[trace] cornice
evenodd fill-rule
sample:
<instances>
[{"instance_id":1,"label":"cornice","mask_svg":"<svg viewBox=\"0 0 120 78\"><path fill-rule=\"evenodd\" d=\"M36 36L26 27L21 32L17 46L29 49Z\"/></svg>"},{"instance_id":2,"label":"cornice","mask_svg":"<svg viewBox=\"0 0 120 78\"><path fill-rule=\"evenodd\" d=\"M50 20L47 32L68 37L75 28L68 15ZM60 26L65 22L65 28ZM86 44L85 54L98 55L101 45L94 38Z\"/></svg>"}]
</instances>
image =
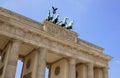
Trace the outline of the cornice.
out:
<instances>
[{"instance_id":1,"label":"cornice","mask_svg":"<svg viewBox=\"0 0 120 78\"><path fill-rule=\"evenodd\" d=\"M11 19L13 19L26 24L34 27L39 29L43 29L41 26L43 25L40 22L35 21L27 17L21 15L20 14L13 12L9 10L1 7L0 7L0 15L8 16L6 17L6 20L9 20L9 18ZM8 19L7 17L9 17ZM40 26L40 27L39 26ZM41 28L40 27L41 27Z\"/></svg>"}]
</instances>

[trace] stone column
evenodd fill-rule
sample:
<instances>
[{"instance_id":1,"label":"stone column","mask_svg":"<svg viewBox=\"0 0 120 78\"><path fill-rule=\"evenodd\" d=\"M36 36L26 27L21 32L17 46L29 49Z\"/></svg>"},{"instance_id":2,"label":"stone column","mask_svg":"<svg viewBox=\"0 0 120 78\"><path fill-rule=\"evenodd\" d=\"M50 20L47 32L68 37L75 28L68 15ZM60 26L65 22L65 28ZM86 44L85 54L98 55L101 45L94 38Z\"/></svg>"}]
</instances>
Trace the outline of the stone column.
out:
<instances>
[{"instance_id":1,"label":"stone column","mask_svg":"<svg viewBox=\"0 0 120 78\"><path fill-rule=\"evenodd\" d=\"M94 78L103 78L103 73L102 68L95 68L94 71Z\"/></svg>"},{"instance_id":2,"label":"stone column","mask_svg":"<svg viewBox=\"0 0 120 78\"><path fill-rule=\"evenodd\" d=\"M88 77L86 78L94 78L94 73L93 64L91 63L86 64L88 65Z\"/></svg>"},{"instance_id":3,"label":"stone column","mask_svg":"<svg viewBox=\"0 0 120 78\"><path fill-rule=\"evenodd\" d=\"M43 48L41 48L37 51L39 52L38 55L39 53L38 57L38 61L37 72L37 76L35 77L40 78L45 78L45 74L46 62L47 49Z\"/></svg>"},{"instance_id":4,"label":"stone column","mask_svg":"<svg viewBox=\"0 0 120 78\"><path fill-rule=\"evenodd\" d=\"M70 58L69 61L69 71L68 76L69 74L68 78L76 78L76 59Z\"/></svg>"},{"instance_id":5,"label":"stone column","mask_svg":"<svg viewBox=\"0 0 120 78\"><path fill-rule=\"evenodd\" d=\"M86 64L78 64L77 67L77 76L75 77L80 78L87 78L87 68Z\"/></svg>"},{"instance_id":6,"label":"stone column","mask_svg":"<svg viewBox=\"0 0 120 78\"><path fill-rule=\"evenodd\" d=\"M16 70L17 63L20 50L20 48L21 42L18 40L12 40L10 44L9 45L8 49L7 53L8 51L8 57L6 65L7 64L6 66L5 73L5 78L15 78Z\"/></svg>"},{"instance_id":7,"label":"stone column","mask_svg":"<svg viewBox=\"0 0 120 78\"><path fill-rule=\"evenodd\" d=\"M103 78L108 78L108 68L103 68Z\"/></svg>"}]
</instances>

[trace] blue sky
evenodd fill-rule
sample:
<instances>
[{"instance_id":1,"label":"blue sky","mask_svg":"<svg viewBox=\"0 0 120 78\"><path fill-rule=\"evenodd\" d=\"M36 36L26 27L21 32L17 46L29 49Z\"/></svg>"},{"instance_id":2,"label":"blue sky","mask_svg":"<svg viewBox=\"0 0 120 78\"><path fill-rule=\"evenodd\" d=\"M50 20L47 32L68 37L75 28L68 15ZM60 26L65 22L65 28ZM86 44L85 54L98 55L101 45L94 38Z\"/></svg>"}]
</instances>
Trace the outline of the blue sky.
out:
<instances>
[{"instance_id":1,"label":"blue sky","mask_svg":"<svg viewBox=\"0 0 120 78\"><path fill-rule=\"evenodd\" d=\"M109 78L118 78L120 75L120 51L120 28L120 0L0 0L0 6L8 9L25 16L37 21L42 22L46 16L49 9L51 9L51 7L52 5L58 8L58 12L60 13L60 20L61 20L66 16L70 17L69 18L69 22L70 20L74 20L75 22L73 27L73 31L77 32L80 36L78 37L80 38L93 43L102 47L105 48L104 53L109 55L113 57L112 61L110 61L109 66L110 66L109 73ZM17 75L16 78L19 78Z\"/></svg>"}]
</instances>

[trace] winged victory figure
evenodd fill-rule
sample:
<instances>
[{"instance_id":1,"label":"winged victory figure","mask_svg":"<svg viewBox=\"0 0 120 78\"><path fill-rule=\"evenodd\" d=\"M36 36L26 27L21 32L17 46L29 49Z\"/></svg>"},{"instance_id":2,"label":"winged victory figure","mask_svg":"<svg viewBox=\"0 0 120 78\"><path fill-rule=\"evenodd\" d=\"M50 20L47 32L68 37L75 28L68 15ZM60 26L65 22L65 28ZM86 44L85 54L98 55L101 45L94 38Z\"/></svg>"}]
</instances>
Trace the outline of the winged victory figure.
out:
<instances>
[{"instance_id":1,"label":"winged victory figure","mask_svg":"<svg viewBox=\"0 0 120 78\"><path fill-rule=\"evenodd\" d=\"M53 12L53 14L56 14L56 10L59 9L52 6Z\"/></svg>"}]
</instances>

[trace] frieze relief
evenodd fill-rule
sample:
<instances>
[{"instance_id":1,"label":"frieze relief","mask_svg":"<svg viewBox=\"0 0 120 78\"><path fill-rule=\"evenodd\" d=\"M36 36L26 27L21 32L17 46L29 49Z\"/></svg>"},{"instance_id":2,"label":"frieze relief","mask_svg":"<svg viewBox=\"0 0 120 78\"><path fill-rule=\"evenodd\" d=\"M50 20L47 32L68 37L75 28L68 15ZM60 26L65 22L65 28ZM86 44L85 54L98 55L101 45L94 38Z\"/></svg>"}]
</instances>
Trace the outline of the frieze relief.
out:
<instances>
[{"instance_id":1,"label":"frieze relief","mask_svg":"<svg viewBox=\"0 0 120 78\"><path fill-rule=\"evenodd\" d=\"M36 34L32 32L26 32L22 30L19 31L21 31L23 35L17 35L15 32L15 31L19 33L18 30L19 30L17 27L17 30L14 26L10 25L6 25L8 24L4 25L0 25L0 29L2 29L2 31L7 31L9 33L13 34L15 36L19 36L21 39L21 36L23 40L25 37L26 40L30 40L31 42L44 47L49 48L52 50L54 50L64 52L68 52L64 54L71 55L72 54L73 55L78 56L82 53L80 52L75 50L77 49L72 49L72 48L63 44L56 42L48 40L50 39L44 38L40 35ZM51 48L55 47L54 48L54 49ZM88 59L90 60L89 57ZM51 44L53 45L50 45Z\"/></svg>"},{"instance_id":2,"label":"frieze relief","mask_svg":"<svg viewBox=\"0 0 120 78\"><path fill-rule=\"evenodd\" d=\"M33 33L31 32L26 32L25 39L32 40L33 40Z\"/></svg>"},{"instance_id":3,"label":"frieze relief","mask_svg":"<svg viewBox=\"0 0 120 78\"><path fill-rule=\"evenodd\" d=\"M33 37L35 42L40 43L41 39L40 37L42 37L40 35L36 34L35 34L31 37Z\"/></svg>"},{"instance_id":4,"label":"frieze relief","mask_svg":"<svg viewBox=\"0 0 120 78\"><path fill-rule=\"evenodd\" d=\"M14 19L10 19L10 23L14 25L19 25L20 27L27 28L33 28L38 29L42 31L43 31L43 27L41 23L34 23L24 20L19 20L21 19L18 20Z\"/></svg>"},{"instance_id":5,"label":"frieze relief","mask_svg":"<svg viewBox=\"0 0 120 78\"><path fill-rule=\"evenodd\" d=\"M55 25L49 22L46 21L42 24L46 27L45 28L44 30L48 33L58 37L61 38L75 42L75 40L77 36L78 35L70 31L64 29L64 28L53 26Z\"/></svg>"},{"instance_id":6,"label":"frieze relief","mask_svg":"<svg viewBox=\"0 0 120 78\"><path fill-rule=\"evenodd\" d=\"M78 39L77 42L78 44L86 48L94 50L98 52L102 52L103 50L103 49L98 47L98 46L93 45L80 39Z\"/></svg>"},{"instance_id":7,"label":"frieze relief","mask_svg":"<svg viewBox=\"0 0 120 78\"><path fill-rule=\"evenodd\" d=\"M25 35L25 32L22 30L23 29L17 28L12 25L10 25L6 23L5 24L0 25L0 31L2 31L8 34L12 34L13 36L19 36L19 37L23 37L24 38ZM13 35L14 34L14 35Z\"/></svg>"},{"instance_id":8,"label":"frieze relief","mask_svg":"<svg viewBox=\"0 0 120 78\"><path fill-rule=\"evenodd\" d=\"M30 25L31 27L34 27L37 28L41 30L43 29L43 27L42 24L33 20L17 14L17 13L13 13L14 12L8 11L9 10L3 9L3 8L0 8L0 20L2 17L5 18L5 20L9 20L9 18L12 18L12 19L10 19L10 21L14 21L15 22L16 21L16 22L20 22L26 24L26 25ZM5 17L6 17L6 18ZM31 25L32 25L32 26Z\"/></svg>"}]
</instances>

